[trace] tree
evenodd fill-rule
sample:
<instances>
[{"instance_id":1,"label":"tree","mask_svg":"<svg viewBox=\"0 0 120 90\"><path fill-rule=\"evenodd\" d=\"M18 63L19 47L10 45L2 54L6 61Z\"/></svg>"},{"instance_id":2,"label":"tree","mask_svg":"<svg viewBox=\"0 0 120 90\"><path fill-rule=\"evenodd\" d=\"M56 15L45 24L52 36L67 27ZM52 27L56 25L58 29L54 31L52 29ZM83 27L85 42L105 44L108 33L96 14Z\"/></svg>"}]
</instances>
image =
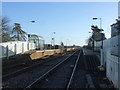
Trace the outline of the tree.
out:
<instances>
[{"instance_id":1,"label":"tree","mask_svg":"<svg viewBox=\"0 0 120 90\"><path fill-rule=\"evenodd\" d=\"M61 41L61 46L65 47L64 46L63 41L62 43Z\"/></svg>"},{"instance_id":2,"label":"tree","mask_svg":"<svg viewBox=\"0 0 120 90\"><path fill-rule=\"evenodd\" d=\"M59 49L64 50L64 44L65 43L61 42L61 48Z\"/></svg>"},{"instance_id":3,"label":"tree","mask_svg":"<svg viewBox=\"0 0 120 90\"><path fill-rule=\"evenodd\" d=\"M92 25L91 28L92 31L93 29L93 33L97 33L95 32L99 33L104 30L99 29L98 26L96 26Z\"/></svg>"},{"instance_id":4,"label":"tree","mask_svg":"<svg viewBox=\"0 0 120 90\"><path fill-rule=\"evenodd\" d=\"M10 20L6 17L2 17L4 18L0 17L1 22L0 23L0 38L2 38L2 42L6 42L11 40L10 33L11 35L11 27L9 26L9 22Z\"/></svg>"},{"instance_id":5,"label":"tree","mask_svg":"<svg viewBox=\"0 0 120 90\"><path fill-rule=\"evenodd\" d=\"M87 42L88 42L88 46L94 46L94 41L100 41L106 39L105 36L105 35L106 34L102 33L103 29L99 29L98 26L91 25L93 26L91 26L92 34L88 39Z\"/></svg>"},{"instance_id":6,"label":"tree","mask_svg":"<svg viewBox=\"0 0 120 90\"><path fill-rule=\"evenodd\" d=\"M14 23L14 27L12 31L13 35L12 40L25 41L26 41L26 37L27 33L21 29L21 25L18 23Z\"/></svg>"},{"instance_id":7,"label":"tree","mask_svg":"<svg viewBox=\"0 0 120 90\"><path fill-rule=\"evenodd\" d=\"M92 37L91 38L96 41L99 41L103 39L101 38L106 39L104 33L101 32L105 30L101 29L99 29L98 26L96 26L92 25L91 28L91 29L93 32L92 33Z\"/></svg>"}]
</instances>

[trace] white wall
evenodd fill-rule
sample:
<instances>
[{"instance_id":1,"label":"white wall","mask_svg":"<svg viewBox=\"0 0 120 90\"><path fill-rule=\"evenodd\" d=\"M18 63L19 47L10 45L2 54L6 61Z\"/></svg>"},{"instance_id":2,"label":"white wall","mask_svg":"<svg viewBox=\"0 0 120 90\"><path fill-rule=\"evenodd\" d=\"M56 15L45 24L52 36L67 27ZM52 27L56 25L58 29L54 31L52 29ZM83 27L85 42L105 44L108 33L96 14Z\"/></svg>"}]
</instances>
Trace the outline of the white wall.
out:
<instances>
[{"instance_id":1,"label":"white wall","mask_svg":"<svg viewBox=\"0 0 120 90\"><path fill-rule=\"evenodd\" d=\"M120 41L120 35L114 37L112 37L110 41L110 47L111 45L110 49L111 47L110 51L111 49L110 54L108 52L107 57L107 73L106 73L108 78L114 83L115 87L119 88L120 90L120 44L119 39Z\"/></svg>"},{"instance_id":2,"label":"white wall","mask_svg":"<svg viewBox=\"0 0 120 90\"><path fill-rule=\"evenodd\" d=\"M120 73L120 69L119 65L120 67L119 57L117 57L113 55L107 55L107 61L106 70L106 74L109 79L110 80L114 83L115 87L120 87L120 76L119 71ZM118 84L119 84L119 85L118 86Z\"/></svg>"},{"instance_id":3,"label":"white wall","mask_svg":"<svg viewBox=\"0 0 120 90\"><path fill-rule=\"evenodd\" d=\"M100 51L101 47L101 41L96 41L98 42L94 41L94 50L96 51Z\"/></svg>"},{"instance_id":4,"label":"white wall","mask_svg":"<svg viewBox=\"0 0 120 90\"><path fill-rule=\"evenodd\" d=\"M119 55L120 51L119 49L120 47L120 42L118 40L120 39L120 35L116 36L111 38L111 54L117 56L119 56L120 58L120 53Z\"/></svg>"},{"instance_id":5,"label":"white wall","mask_svg":"<svg viewBox=\"0 0 120 90\"><path fill-rule=\"evenodd\" d=\"M2 55L0 55L0 58L7 57L17 54L22 53L29 50L34 49L36 48L34 43L22 41L14 41L10 42L0 43L0 48L2 51Z\"/></svg>"},{"instance_id":6,"label":"white wall","mask_svg":"<svg viewBox=\"0 0 120 90\"><path fill-rule=\"evenodd\" d=\"M118 36L112 37L112 38L104 40L103 43L103 57L104 61L103 59L103 64L106 68L106 74L109 80L113 82L115 86L116 87L120 89L120 35ZM101 46L101 42L95 42L95 47L100 47Z\"/></svg>"},{"instance_id":7,"label":"white wall","mask_svg":"<svg viewBox=\"0 0 120 90\"><path fill-rule=\"evenodd\" d=\"M111 41L110 43L111 39L105 39L107 40L103 40L103 66L107 67L106 66L107 62L107 56L108 58L111 53L111 43L110 45Z\"/></svg>"}]
</instances>

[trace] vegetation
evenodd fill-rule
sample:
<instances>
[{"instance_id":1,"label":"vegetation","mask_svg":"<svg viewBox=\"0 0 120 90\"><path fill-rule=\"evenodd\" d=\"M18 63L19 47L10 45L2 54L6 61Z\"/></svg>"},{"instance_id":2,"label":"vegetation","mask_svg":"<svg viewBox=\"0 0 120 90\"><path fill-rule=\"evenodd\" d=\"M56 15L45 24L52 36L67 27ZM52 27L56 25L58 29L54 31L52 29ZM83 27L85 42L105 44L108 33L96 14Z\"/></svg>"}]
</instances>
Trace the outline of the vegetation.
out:
<instances>
[{"instance_id":1,"label":"vegetation","mask_svg":"<svg viewBox=\"0 0 120 90\"><path fill-rule=\"evenodd\" d=\"M11 40L11 36L10 38L11 32L11 27L9 26L9 22L10 20L6 17L2 17L4 18L0 17L1 20L0 25L1 29L0 27L0 38L2 38L2 42L6 42Z\"/></svg>"},{"instance_id":2,"label":"vegetation","mask_svg":"<svg viewBox=\"0 0 120 90\"><path fill-rule=\"evenodd\" d=\"M1 20L0 25L0 38L2 38L1 42L2 41L3 42L14 41L18 40L16 41L25 41L26 39L26 37L27 33L21 29L21 28L20 24L16 23L15 22L14 27L10 26L9 23L10 22L9 18L5 17L0 17L0 22Z\"/></svg>"},{"instance_id":3,"label":"vegetation","mask_svg":"<svg viewBox=\"0 0 120 90\"><path fill-rule=\"evenodd\" d=\"M92 41L100 41L106 39L104 33L102 33L103 29L99 29L98 26L91 25L93 26L91 26L92 34L88 39L87 42L89 47L90 44L94 45L94 42Z\"/></svg>"},{"instance_id":4,"label":"vegetation","mask_svg":"<svg viewBox=\"0 0 120 90\"><path fill-rule=\"evenodd\" d=\"M13 40L22 41L26 41L26 37L27 33L21 29L21 25L18 23L14 23L14 27L12 31L13 36L12 39Z\"/></svg>"},{"instance_id":5,"label":"vegetation","mask_svg":"<svg viewBox=\"0 0 120 90\"><path fill-rule=\"evenodd\" d=\"M100 41L102 38L101 37L103 37L104 40L105 38L105 37L104 33L100 33L104 30L103 29L99 29L98 26L96 26L92 25L91 28L92 32L92 36L89 37L88 42L93 40L98 41Z\"/></svg>"},{"instance_id":6,"label":"vegetation","mask_svg":"<svg viewBox=\"0 0 120 90\"><path fill-rule=\"evenodd\" d=\"M99 32L103 31L103 29L99 29L98 26L96 26L92 25L91 28L91 29L93 32L94 33L101 33Z\"/></svg>"},{"instance_id":7,"label":"vegetation","mask_svg":"<svg viewBox=\"0 0 120 90\"><path fill-rule=\"evenodd\" d=\"M61 42L61 46L60 49L63 50L64 50L64 44L65 43Z\"/></svg>"}]
</instances>

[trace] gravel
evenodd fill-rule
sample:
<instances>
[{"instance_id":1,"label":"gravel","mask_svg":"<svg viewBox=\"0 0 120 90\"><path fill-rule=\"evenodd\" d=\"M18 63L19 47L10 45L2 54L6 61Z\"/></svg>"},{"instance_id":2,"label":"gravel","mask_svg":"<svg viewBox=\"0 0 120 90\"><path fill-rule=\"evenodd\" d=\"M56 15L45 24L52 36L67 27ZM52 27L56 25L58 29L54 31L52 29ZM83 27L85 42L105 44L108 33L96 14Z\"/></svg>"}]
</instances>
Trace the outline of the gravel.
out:
<instances>
[{"instance_id":1,"label":"gravel","mask_svg":"<svg viewBox=\"0 0 120 90\"><path fill-rule=\"evenodd\" d=\"M70 58L59 66L54 72L49 75L51 76L46 77L46 80L44 80L41 82L33 86L33 88L66 88L71 75L71 73L74 67L73 67L75 64L76 60L78 56L78 52L72 56L70 57L72 58Z\"/></svg>"},{"instance_id":2,"label":"gravel","mask_svg":"<svg viewBox=\"0 0 120 90\"><path fill-rule=\"evenodd\" d=\"M51 68L59 62L65 59L67 56L65 56L63 57L58 59L51 61L53 60L49 61L51 62L43 63L43 65L38 66L40 67L35 68L32 70L21 74L12 78L11 78L8 80L4 82L3 83L3 88L24 88L28 85L34 81L49 69Z\"/></svg>"}]
</instances>

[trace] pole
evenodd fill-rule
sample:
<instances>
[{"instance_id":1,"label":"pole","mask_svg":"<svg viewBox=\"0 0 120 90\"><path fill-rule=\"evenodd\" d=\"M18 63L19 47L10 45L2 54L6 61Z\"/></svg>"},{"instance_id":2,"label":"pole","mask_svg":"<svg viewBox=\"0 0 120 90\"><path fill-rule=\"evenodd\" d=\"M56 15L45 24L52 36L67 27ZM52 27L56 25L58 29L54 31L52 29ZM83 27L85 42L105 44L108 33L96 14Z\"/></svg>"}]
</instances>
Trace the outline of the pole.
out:
<instances>
[{"instance_id":1,"label":"pole","mask_svg":"<svg viewBox=\"0 0 120 90\"><path fill-rule=\"evenodd\" d=\"M103 66L103 36L101 35L102 40L101 47L101 66Z\"/></svg>"},{"instance_id":2,"label":"pole","mask_svg":"<svg viewBox=\"0 0 120 90\"><path fill-rule=\"evenodd\" d=\"M103 60L104 62L103 55L103 35L101 33L101 66L103 66ZM100 21L100 29L102 32L102 18L93 18L93 20L99 19Z\"/></svg>"},{"instance_id":3,"label":"pole","mask_svg":"<svg viewBox=\"0 0 120 90\"><path fill-rule=\"evenodd\" d=\"M54 50L55 48L55 36L54 38Z\"/></svg>"},{"instance_id":4,"label":"pole","mask_svg":"<svg viewBox=\"0 0 120 90\"><path fill-rule=\"evenodd\" d=\"M52 49L52 41L54 41L54 44L55 44L55 41L54 38L52 37L53 34L55 34L55 32L54 32L51 34L51 46L50 49ZM55 46L55 45L54 46Z\"/></svg>"},{"instance_id":5,"label":"pole","mask_svg":"<svg viewBox=\"0 0 120 90\"><path fill-rule=\"evenodd\" d=\"M50 49L52 49L52 33L51 36L51 42Z\"/></svg>"},{"instance_id":6,"label":"pole","mask_svg":"<svg viewBox=\"0 0 120 90\"><path fill-rule=\"evenodd\" d=\"M102 19L100 18L99 17L100 21L100 29L102 29Z\"/></svg>"},{"instance_id":7,"label":"pole","mask_svg":"<svg viewBox=\"0 0 120 90\"><path fill-rule=\"evenodd\" d=\"M103 35L101 33L101 42L102 40L101 45L101 65L102 67L104 62L103 55ZM100 18L99 17L100 21L100 30L102 30L102 19Z\"/></svg>"},{"instance_id":8,"label":"pole","mask_svg":"<svg viewBox=\"0 0 120 90\"><path fill-rule=\"evenodd\" d=\"M52 36L53 32L51 35L51 42L50 49L52 49L52 40L53 40Z\"/></svg>"},{"instance_id":9,"label":"pole","mask_svg":"<svg viewBox=\"0 0 120 90\"><path fill-rule=\"evenodd\" d=\"M66 53L67 51L67 39L66 41Z\"/></svg>"},{"instance_id":10,"label":"pole","mask_svg":"<svg viewBox=\"0 0 120 90\"><path fill-rule=\"evenodd\" d=\"M68 45L69 39L66 39L66 51L67 53Z\"/></svg>"}]
</instances>

